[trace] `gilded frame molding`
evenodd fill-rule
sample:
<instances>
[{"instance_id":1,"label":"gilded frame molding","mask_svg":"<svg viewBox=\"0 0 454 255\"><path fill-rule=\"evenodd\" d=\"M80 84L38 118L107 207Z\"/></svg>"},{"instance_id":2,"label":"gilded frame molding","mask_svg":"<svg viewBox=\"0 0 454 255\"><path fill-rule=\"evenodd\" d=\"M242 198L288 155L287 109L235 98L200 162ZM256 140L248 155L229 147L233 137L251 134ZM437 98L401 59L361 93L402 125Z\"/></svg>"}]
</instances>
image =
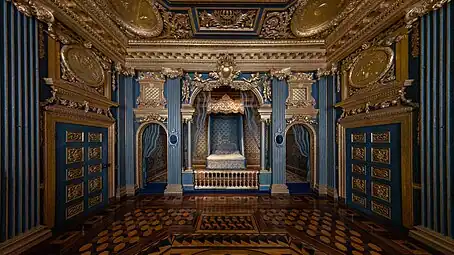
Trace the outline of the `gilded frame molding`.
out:
<instances>
[{"instance_id":1,"label":"gilded frame molding","mask_svg":"<svg viewBox=\"0 0 454 255\"><path fill-rule=\"evenodd\" d=\"M108 168L108 199L115 197L115 121L105 116L93 113L86 113L83 111L66 108L65 106L47 106L43 112L44 123L43 121L44 135L44 192L44 224L50 228L54 227L55 223L56 187L56 136L56 123L62 123L100 127L103 128L108 128L108 164L110 164Z\"/></svg>"},{"instance_id":2,"label":"gilded frame molding","mask_svg":"<svg viewBox=\"0 0 454 255\"><path fill-rule=\"evenodd\" d=\"M312 125L305 122L300 121L296 121L289 124L287 125L285 129L285 138L287 137L287 133L290 128L295 125L301 125L308 129L309 130L311 142L310 147L310 151L311 169L314 169L312 170L310 184L311 182L311 187L315 188L318 172L316 160L317 160L317 155L316 151L317 145L317 139L318 139L316 130L315 129Z\"/></svg>"},{"instance_id":3,"label":"gilded frame molding","mask_svg":"<svg viewBox=\"0 0 454 255\"><path fill-rule=\"evenodd\" d=\"M165 131L167 140L168 140L169 134L167 127L163 122L156 120L150 120L145 122L141 123L137 130L136 137L136 167L135 171L136 181L135 186L139 188L143 188L143 174L141 168L142 170L142 139L145 128L151 124L156 124L161 126ZM167 162L168 164L168 153L166 157ZM166 141L166 146L168 145L168 141Z\"/></svg>"},{"instance_id":4,"label":"gilded frame molding","mask_svg":"<svg viewBox=\"0 0 454 255\"><path fill-rule=\"evenodd\" d=\"M389 108L368 113L364 113L346 117L340 120L338 127L338 132L339 142L338 146L339 170L338 174L339 188L339 195L346 200L346 161L346 138L346 128L356 128L370 126L393 124L400 124L401 136L401 193L402 215L402 222L405 227L410 228L414 225L413 204L413 141L414 107L396 106L398 107Z\"/></svg>"}]
</instances>

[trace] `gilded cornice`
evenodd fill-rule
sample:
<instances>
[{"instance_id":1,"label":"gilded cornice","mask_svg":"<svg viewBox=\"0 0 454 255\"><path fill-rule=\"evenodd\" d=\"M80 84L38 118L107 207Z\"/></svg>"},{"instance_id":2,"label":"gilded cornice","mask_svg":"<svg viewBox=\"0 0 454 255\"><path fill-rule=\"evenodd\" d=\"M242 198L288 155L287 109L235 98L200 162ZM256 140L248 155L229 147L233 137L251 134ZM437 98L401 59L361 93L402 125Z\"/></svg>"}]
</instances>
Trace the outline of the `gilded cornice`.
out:
<instances>
[{"instance_id":1,"label":"gilded cornice","mask_svg":"<svg viewBox=\"0 0 454 255\"><path fill-rule=\"evenodd\" d=\"M217 66L217 62L220 56L227 53L234 58L238 69L244 72L253 72L290 67L296 71L310 71L325 67L325 52L322 41L284 41L222 40L218 41L214 40L161 40L147 43L142 42L132 45L128 50L128 55L126 59L126 65L139 70L160 71L162 67L177 68L181 68L187 71L198 71L214 70Z\"/></svg>"},{"instance_id":2,"label":"gilded cornice","mask_svg":"<svg viewBox=\"0 0 454 255\"><path fill-rule=\"evenodd\" d=\"M357 49L360 48L363 43L373 38L391 25L404 18L408 10L417 0L413 0L385 1L386 0L379 1L365 0L360 8L350 17L344 20L340 26L329 36L326 39L328 56L327 63L339 61L344 58Z\"/></svg>"},{"instance_id":3,"label":"gilded cornice","mask_svg":"<svg viewBox=\"0 0 454 255\"><path fill-rule=\"evenodd\" d=\"M445 4L451 1L452 0L423 0L416 3L411 7L407 10L407 12L405 16L405 20L407 24L407 28L411 28L412 27L414 22L415 22L422 16L431 11L436 10L440 8Z\"/></svg>"},{"instance_id":4,"label":"gilded cornice","mask_svg":"<svg viewBox=\"0 0 454 255\"><path fill-rule=\"evenodd\" d=\"M45 6L41 3L36 1L16 0L7 0L5 1L10 1L15 5L18 10L19 11L29 17L34 16L39 20L47 24L49 25L47 26L52 26L55 20L54 17L53 13L49 8Z\"/></svg>"}]
</instances>

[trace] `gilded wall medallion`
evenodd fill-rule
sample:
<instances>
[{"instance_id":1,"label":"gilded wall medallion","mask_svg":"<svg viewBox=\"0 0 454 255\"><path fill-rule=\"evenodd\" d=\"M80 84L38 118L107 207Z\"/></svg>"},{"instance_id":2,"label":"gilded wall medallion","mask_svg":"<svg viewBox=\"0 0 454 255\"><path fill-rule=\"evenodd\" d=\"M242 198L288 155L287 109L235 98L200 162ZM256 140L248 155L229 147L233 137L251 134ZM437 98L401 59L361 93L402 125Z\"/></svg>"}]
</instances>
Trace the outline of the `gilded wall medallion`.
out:
<instances>
[{"instance_id":1,"label":"gilded wall medallion","mask_svg":"<svg viewBox=\"0 0 454 255\"><path fill-rule=\"evenodd\" d=\"M84 176L84 174L83 167L79 167L77 168L70 168L66 169L66 180L71 180L80 178Z\"/></svg>"},{"instance_id":2,"label":"gilded wall medallion","mask_svg":"<svg viewBox=\"0 0 454 255\"><path fill-rule=\"evenodd\" d=\"M163 27L163 21L158 9L154 4L153 1L143 0L110 0L110 2L113 8L112 8L115 13L115 17L122 27L123 27L132 33L142 37L155 37L161 34Z\"/></svg>"},{"instance_id":3,"label":"gilded wall medallion","mask_svg":"<svg viewBox=\"0 0 454 255\"><path fill-rule=\"evenodd\" d=\"M88 173L90 174L97 173L102 171L102 164L98 164L94 165L89 165L88 168Z\"/></svg>"},{"instance_id":4,"label":"gilded wall medallion","mask_svg":"<svg viewBox=\"0 0 454 255\"><path fill-rule=\"evenodd\" d=\"M372 201L371 204L371 208L372 212L373 212L386 218L391 219L391 208L387 206L382 204L375 201Z\"/></svg>"},{"instance_id":5,"label":"gilded wall medallion","mask_svg":"<svg viewBox=\"0 0 454 255\"><path fill-rule=\"evenodd\" d=\"M314 35L319 33L327 29L331 26L334 25L333 22L345 9L348 4L348 0L307 0L306 4L302 3L297 9L292 17L291 22L291 29L293 34L298 37L306 37Z\"/></svg>"},{"instance_id":6,"label":"gilded wall medallion","mask_svg":"<svg viewBox=\"0 0 454 255\"><path fill-rule=\"evenodd\" d=\"M390 143L390 132L388 131L386 132L376 133L372 133L371 136L371 142L374 143Z\"/></svg>"},{"instance_id":7,"label":"gilded wall medallion","mask_svg":"<svg viewBox=\"0 0 454 255\"><path fill-rule=\"evenodd\" d=\"M76 132L66 131L66 142L83 142L83 132Z\"/></svg>"},{"instance_id":8,"label":"gilded wall medallion","mask_svg":"<svg viewBox=\"0 0 454 255\"><path fill-rule=\"evenodd\" d=\"M372 148L372 162L390 164L390 148Z\"/></svg>"},{"instance_id":9,"label":"gilded wall medallion","mask_svg":"<svg viewBox=\"0 0 454 255\"><path fill-rule=\"evenodd\" d=\"M84 187L83 182L80 183L71 185L67 185L66 188L66 202L69 202L79 198L83 197L84 193Z\"/></svg>"},{"instance_id":10,"label":"gilded wall medallion","mask_svg":"<svg viewBox=\"0 0 454 255\"><path fill-rule=\"evenodd\" d=\"M355 88L363 88L368 86L379 81L387 72L391 67L393 63L394 53L392 49L388 47L376 47L367 50L358 55L353 62L349 74L349 84Z\"/></svg>"},{"instance_id":11,"label":"gilded wall medallion","mask_svg":"<svg viewBox=\"0 0 454 255\"><path fill-rule=\"evenodd\" d=\"M352 164L352 172L358 174L365 175L365 166L362 165Z\"/></svg>"},{"instance_id":12,"label":"gilded wall medallion","mask_svg":"<svg viewBox=\"0 0 454 255\"><path fill-rule=\"evenodd\" d=\"M88 142L102 142L102 133L93 133L89 132L88 135Z\"/></svg>"},{"instance_id":13,"label":"gilded wall medallion","mask_svg":"<svg viewBox=\"0 0 454 255\"><path fill-rule=\"evenodd\" d=\"M103 177L99 176L98 177L90 179L88 185L89 193L91 193L95 191L98 191L102 189L102 178Z\"/></svg>"},{"instance_id":14,"label":"gilded wall medallion","mask_svg":"<svg viewBox=\"0 0 454 255\"><path fill-rule=\"evenodd\" d=\"M371 167L371 173L372 177L380 179L389 180L387 181L391 180L390 171L391 170L386 168L374 167L375 166Z\"/></svg>"},{"instance_id":15,"label":"gilded wall medallion","mask_svg":"<svg viewBox=\"0 0 454 255\"><path fill-rule=\"evenodd\" d=\"M103 199L102 194L102 193L99 194L88 198L88 207L90 208L95 206L101 203Z\"/></svg>"},{"instance_id":16,"label":"gilded wall medallion","mask_svg":"<svg viewBox=\"0 0 454 255\"><path fill-rule=\"evenodd\" d=\"M84 210L84 202L82 201L80 202L75 204L67 207L66 210L66 219L72 218L73 217L83 212Z\"/></svg>"},{"instance_id":17,"label":"gilded wall medallion","mask_svg":"<svg viewBox=\"0 0 454 255\"><path fill-rule=\"evenodd\" d=\"M366 141L366 137L365 133L352 133L351 136L351 142L358 143L365 143Z\"/></svg>"},{"instance_id":18,"label":"gilded wall medallion","mask_svg":"<svg viewBox=\"0 0 454 255\"><path fill-rule=\"evenodd\" d=\"M361 192L366 193L366 182L365 180L353 177L352 178L352 188Z\"/></svg>"},{"instance_id":19,"label":"gilded wall medallion","mask_svg":"<svg viewBox=\"0 0 454 255\"><path fill-rule=\"evenodd\" d=\"M89 151L88 154L89 160L96 159L102 159L102 148L100 147L89 147Z\"/></svg>"},{"instance_id":20,"label":"gilded wall medallion","mask_svg":"<svg viewBox=\"0 0 454 255\"><path fill-rule=\"evenodd\" d=\"M356 204L360 205L365 208L366 208L366 198L359 196L354 193L352 193L352 202Z\"/></svg>"},{"instance_id":21,"label":"gilded wall medallion","mask_svg":"<svg viewBox=\"0 0 454 255\"><path fill-rule=\"evenodd\" d=\"M389 202L391 202L391 198L390 195L391 191L391 187L388 185L383 184L375 182L372 182L372 196L383 200Z\"/></svg>"},{"instance_id":22,"label":"gilded wall medallion","mask_svg":"<svg viewBox=\"0 0 454 255\"><path fill-rule=\"evenodd\" d=\"M62 77L72 82L77 80L91 87L98 87L102 86L105 80L105 76L103 67L99 59L91 50L81 46L75 45L65 45L61 50L61 56L63 69L63 73Z\"/></svg>"},{"instance_id":23,"label":"gilded wall medallion","mask_svg":"<svg viewBox=\"0 0 454 255\"><path fill-rule=\"evenodd\" d=\"M360 160L365 161L366 159L366 149L363 147L352 147L352 159L356 160Z\"/></svg>"},{"instance_id":24,"label":"gilded wall medallion","mask_svg":"<svg viewBox=\"0 0 454 255\"><path fill-rule=\"evenodd\" d=\"M84 148L73 148L69 147L71 148L66 148L66 162L67 164L81 162L84 160Z\"/></svg>"}]
</instances>

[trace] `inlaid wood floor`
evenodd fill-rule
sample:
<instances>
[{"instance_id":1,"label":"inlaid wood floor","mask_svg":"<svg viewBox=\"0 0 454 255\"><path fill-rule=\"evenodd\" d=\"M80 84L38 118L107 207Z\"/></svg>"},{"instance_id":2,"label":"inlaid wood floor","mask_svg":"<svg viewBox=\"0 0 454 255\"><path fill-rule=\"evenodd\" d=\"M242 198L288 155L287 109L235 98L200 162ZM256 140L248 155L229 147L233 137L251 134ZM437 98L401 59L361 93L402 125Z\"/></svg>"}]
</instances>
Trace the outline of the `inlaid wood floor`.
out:
<instances>
[{"instance_id":1,"label":"inlaid wood floor","mask_svg":"<svg viewBox=\"0 0 454 255\"><path fill-rule=\"evenodd\" d=\"M234 254L350 254L356 255L363 254L377 255L382 254L432 254L423 245L410 240L405 230L390 228L358 213L329 200L317 199L312 196L283 196L273 197L265 195L260 196L236 195L197 195L180 197L141 196L116 204L81 224L73 226L38 249L36 254L81 254L85 255L98 254L104 255L111 254Z\"/></svg>"}]
</instances>

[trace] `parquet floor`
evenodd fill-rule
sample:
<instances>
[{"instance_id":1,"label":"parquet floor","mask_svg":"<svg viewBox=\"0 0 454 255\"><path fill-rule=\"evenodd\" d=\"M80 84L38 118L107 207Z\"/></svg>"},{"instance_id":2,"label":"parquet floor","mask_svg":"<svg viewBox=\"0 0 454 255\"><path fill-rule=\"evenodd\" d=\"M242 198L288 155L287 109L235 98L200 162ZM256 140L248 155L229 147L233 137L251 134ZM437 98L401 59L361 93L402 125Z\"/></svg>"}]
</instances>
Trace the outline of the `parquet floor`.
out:
<instances>
[{"instance_id":1,"label":"parquet floor","mask_svg":"<svg viewBox=\"0 0 454 255\"><path fill-rule=\"evenodd\" d=\"M329 200L317 199L311 196L280 196L282 197L235 195L195 195L182 197L142 196L119 203L79 225L75 225L43 246L38 254L81 254L85 255L98 254L102 255L113 254L235 254L351 254L355 255L364 254L376 255L383 254L431 254L421 244L411 241L404 230L392 229Z\"/></svg>"}]
</instances>

